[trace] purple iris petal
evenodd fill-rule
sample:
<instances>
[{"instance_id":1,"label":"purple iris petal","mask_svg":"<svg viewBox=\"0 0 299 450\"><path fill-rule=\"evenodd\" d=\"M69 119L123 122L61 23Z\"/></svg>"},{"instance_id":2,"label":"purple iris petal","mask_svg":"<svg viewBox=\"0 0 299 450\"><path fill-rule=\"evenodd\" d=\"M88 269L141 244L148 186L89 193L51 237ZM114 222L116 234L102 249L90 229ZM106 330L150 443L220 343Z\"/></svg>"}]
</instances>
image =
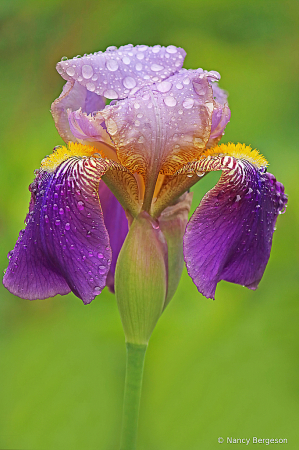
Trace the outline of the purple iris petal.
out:
<instances>
[{"instance_id":1,"label":"purple iris petal","mask_svg":"<svg viewBox=\"0 0 299 450\"><path fill-rule=\"evenodd\" d=\"M57 64L57 70L65 80L75 80L91 92L101 95L109 99L115 99L126 98L132 91L157 81L161 81L178 71L182 67L186 52L182 49L171 45L165 48L158 45L151 47L144 45L134 46L130 44L117 49L116 47L110 47L104 52L99 52L85 56L81 58L74 58L70 60L62 61Z\"/></svg>"},{"instance_id":2,"label":"purple iris petal","mask_svg":"<svg viewBox=\"0 0 299 450\"><path fill-rule=\"evenodd\" d=\"M71 158L60 165L54 173L40 172L33 184L34 200L34 206L27 218L27 225L17 242L4 277L4 285L13 293L23 298L34 299L42 299L58 294L66 294L71 290L86 304L91 302L101 291L105 285L111 261L111 251L108 234L105 227L102 213L97 196L97 184L95 180L98 174L97 162L94 158L84 159Z\"/></svg>"},{"instance_id":3,"label":"purple iris petal","mask_svg":"<svg viewBox=\"0 0 299 450\"><path fill-rule=\"evenodd\" d=\"M119 253L128 232L128 223L124 209L102 180L99 185L99 196L103 213L105 225L109 235L112 252L112 259L110 269L107 278L106 283L112 293L114 290L114 277L116 264Z\"/></svg>"},{"instance_id":4,"label":"purple iris petal","mask_svg":"<svg viewBox=\"0 0 299 450\"><path fill-rule=\"evenodd\" d=\"M130 97L117 103L113 106L108 106L100 113L104 116L108 132L112 137L116 145L118 156L122 164L134 172L149 173L153 176L160 170L172 173L181 165L196 158L203 150L209 138L213 105L212 89L203 71L183 71L163 81L144 88L136 93L136 97Z\"/></svg>"},{"instance_id":5,"label":"purple iris petal","mask_svg":"<svg viewBox=\"0 0 299 450\"><path fill-rule=\"evenodd\" d=\"M88 115L80 109L76 111L67 110L70 129L73 135L77 140L85 142L103 142L109 145L113 145L113 144L106 130L104 119L100 114L94 116Z\"/></svg>"},{"instance_id":6,"label":"purple iris petal","mask_svg":"<svg viewBox=\"0 0 299 450\"><path fill-rule=\"evenodd\" d=\"M208 298L214 298L217 282L224 280L243 285L251 289L256 289L264 271L269 258L275 224L278 214L285 208L287 200L282 183L277 182L273 175L258 169L247 161L238 161L235 170L230 169L236 165L236 161L229 157L228 166L230 170L224 171L219 182L211 191L206 194L190 220L184 238L184 254L188 272L200 292Z\"/></svg>"},{"instance_id":7,"label":"purple iris petal","mask_svg":"<svg viewBox=\"0 0 299 450\"><path fill-rule=\"evenodd\" d=\"M213 90L213 94L215 102L215 106L213 111L212 120L211 133L209 141L214 141L214 139L219 138L223 135L225 127L230 120L231 112L228 106L227 99L227 93L218 86L217 83L213 83L212 86ZM210 147L209 142L207 147Z\"/></svg>"},{"instance_id":8,"label":"purple iris petal","mask_svg":"<svg viewBox=\"0 0 299 450\"><path fill-rule=\"evenodd\" d=\"M67 110L75 111L81 108L83 112L90 114L93 112L101 110L105 107L105 102L102 97L89 91L83 86L76 82L72 81L68 81L64 86L61 95L52 103L51 110L58 132L66 143L70 141L76 142L76 138L70 129Z\"/></svg>"}]
</instances>

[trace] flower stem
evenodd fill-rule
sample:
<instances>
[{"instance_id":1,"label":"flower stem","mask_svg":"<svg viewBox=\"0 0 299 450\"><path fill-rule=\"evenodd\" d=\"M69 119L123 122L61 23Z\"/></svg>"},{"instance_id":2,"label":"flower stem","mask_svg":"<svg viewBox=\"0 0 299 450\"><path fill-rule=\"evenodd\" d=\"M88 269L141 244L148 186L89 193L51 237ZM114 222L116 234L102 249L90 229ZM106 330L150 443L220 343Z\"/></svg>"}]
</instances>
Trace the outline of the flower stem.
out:
<instances>
[{"instance_id":1,"label":"flower stem","mask_svg":"<svg viewBox=\"0 0 299 450\"><path fill-rule=\"evenodd\" d=\"M127 343L126 346L127 350L126 369L125 389L124 393L123 416L121 442L120 450L136 450L139 411L142 383L144 362L147 345L143 345Z\"/></svg>"}]
</instances>

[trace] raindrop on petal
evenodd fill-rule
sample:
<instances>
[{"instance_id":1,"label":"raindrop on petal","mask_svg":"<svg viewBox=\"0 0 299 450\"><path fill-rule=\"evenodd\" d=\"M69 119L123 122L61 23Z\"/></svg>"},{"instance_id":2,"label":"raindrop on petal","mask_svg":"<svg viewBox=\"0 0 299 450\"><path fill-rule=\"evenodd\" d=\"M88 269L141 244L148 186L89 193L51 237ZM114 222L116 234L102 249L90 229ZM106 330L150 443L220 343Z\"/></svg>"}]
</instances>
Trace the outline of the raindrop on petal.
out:
<instances>
[{"instance_id":1,"label":"raindrop on petal","mask_svg":"<svg viewBox=\"0 0 299 450\"><path fill-rule=\"evenodd\" d=\"M109 99L116 99L118 98L118 94L112 89L109 89L104 92L104 96Z\"/></svg>"},{"instance_id":2,"label":"raindrop on petal","mask_svg":"<svg viewBox=\"0 0 299 450\"><path fill-rule=\"evenodd\" d=\"M166 96L168 97L164 98L164 103L167 105L165 106L173 107L175 106L177 102L175 98L171 96Z\"/></svg>"},{"instance_id":3,"label":"raindrop on petal","mask_svg":"<svg viewBox=\"0 0 299 450\"><path fill-rule=\"evenodd\" d=\"M114 71L118 70L118 64L116 60L111 59L106 62L106 66L108 70L113 72Z\"/></svg>"},{"instance_id":4,"label":"raindrop on petal","mask_svg":"<svg viewBox=\"0 0 299 450\"><path fill-rule=\"evenodd\" d=\"M151 65L151 70L155 72L157 72L163 70L164 68L162 65L156 64L155 63Z\"/></svg>"},{"instance_id":5,"label":"raindrop on petal","mask_svg":"<svg viewBox=\"0 0 299 450\"><path fill-rule=\"evenodd\" d=\"M167 81L164 81L160 83L157 86L157 90L160 92L164 93L168 92L171 88L172 87L172 83Z\"/></svg>"},{"instance_id":6,"label":"raindrop on petal","mask_svg":"<svg viewBox=\"0 0 299 450\"><path fill-rule=\"evenodd\" d=\"M128 89L133 89L136 85L137 84L134 78L129 76L125 78L124 77L123 83L124 87Z\"/></svg>"},{"instance_id":7,"label":"raindrop on petal","mask_svg":"<svg viewBox=\"0 0 299 450\"><path fill-rule=\"evenodd\" d=\"M67 75L71 76L71 77L75 75L75 69L72 67L68 67L66 70Z\"/></svg>"},{"instance_id":8,"label":"raindrop on petal","mask_svg":"<svg viewBox=\"0 0 299 450\"><path fill-rule=\"evenodd\" d=\"M84 210L85 205L84 205L83 201L78 201L77 206L77 207L80 211Z\"/></svg>"},{"instance_id":9,"label":"raindrop on petal","mask_svg":"<svg viewBox=\"0 0 299 450\"><path fill-rule=\"evenodd\" d=\"M93 73L93 68L89 65L83 65L82 68L82 76L86 79L88 79L92 77Z\"/></svg>"}]
</instances>

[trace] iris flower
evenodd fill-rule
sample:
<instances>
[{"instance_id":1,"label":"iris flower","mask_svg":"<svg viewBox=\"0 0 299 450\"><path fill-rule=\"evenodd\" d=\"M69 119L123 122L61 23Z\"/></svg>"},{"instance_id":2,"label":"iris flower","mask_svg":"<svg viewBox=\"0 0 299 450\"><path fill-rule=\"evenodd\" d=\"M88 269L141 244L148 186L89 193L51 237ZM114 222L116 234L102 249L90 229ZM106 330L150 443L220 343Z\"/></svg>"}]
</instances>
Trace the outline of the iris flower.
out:
<instances>
[{"instance_id":1,"label":"iris flower","mask_svg":"<svg viewBox=\"0 0 299 450\"><path fill-rule=\"evenodd\" d=\"M58 73L66 80L62 93L52 105L52 113L58 132L67 145L55 147L53 154L43 160L30 189L31 197L25 229L21 231L14 249L9 255L9 264L4 277L4 285L14 294L27 299L42 299L72 291L87 305L107 286L113 291L116 263L130 226L141 218L157 230L165 252L165 306L175 291L183 265L183 253L189 274L199 291L208 298L214 298L217 283L222 279L256 290L269 258L275 224L278 214L284 211L287 201L283 185L271 174L266 172L267 162L264 157L244 144L225 144L217 145L230 118L227 95L218 85L220 75L214 71L182 69L185 51L172 45L167 47L138 45L128 45L118 48L110 47L105 51L61 61L57 66ZM204 197L189 221L188 216L192 195L188 190L210 171L223 171L220 180ZM107 106L106 99L112 100Z\"/></svg>"}]
</instances>

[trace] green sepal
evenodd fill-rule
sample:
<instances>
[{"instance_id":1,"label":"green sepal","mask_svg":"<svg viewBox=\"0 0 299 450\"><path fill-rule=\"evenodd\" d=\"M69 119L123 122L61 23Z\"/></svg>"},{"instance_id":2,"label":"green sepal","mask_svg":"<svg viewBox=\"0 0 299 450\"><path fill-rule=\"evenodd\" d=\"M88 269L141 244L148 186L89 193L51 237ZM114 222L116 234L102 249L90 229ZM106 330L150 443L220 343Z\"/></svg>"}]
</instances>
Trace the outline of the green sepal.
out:
<instances>
[{"instance_id":1,"label":"green sepal","mask_svg":"<svg viewBox=\"0 0 299 450\"><path fill-rule=\"evenodd\" d=\"M188 215L190 210L193 194L194 193L184 193L178 200L176 204L168 207L164 210L159 218L159 224L167 243L168 251L168 285L167 294L164 305L164 309L166 307L172 298L178 286L184 265L183 248L183 238L188 220Z\"/></svg>"},{"instance_id":2,"label":"green sepal","mask_svg":"<svg viewBox=\"0 0 299 450\"><path fill-rule=\"evenodd\" d=\"M133 221L118 258L115 275L115 292L126 339L126 342L137 344L147 344L154 328L163 310L167 289L167 247L165 239L159 227L158 222L153 220L148 213L142 211Z\"/></svg>"}]
</instances>

